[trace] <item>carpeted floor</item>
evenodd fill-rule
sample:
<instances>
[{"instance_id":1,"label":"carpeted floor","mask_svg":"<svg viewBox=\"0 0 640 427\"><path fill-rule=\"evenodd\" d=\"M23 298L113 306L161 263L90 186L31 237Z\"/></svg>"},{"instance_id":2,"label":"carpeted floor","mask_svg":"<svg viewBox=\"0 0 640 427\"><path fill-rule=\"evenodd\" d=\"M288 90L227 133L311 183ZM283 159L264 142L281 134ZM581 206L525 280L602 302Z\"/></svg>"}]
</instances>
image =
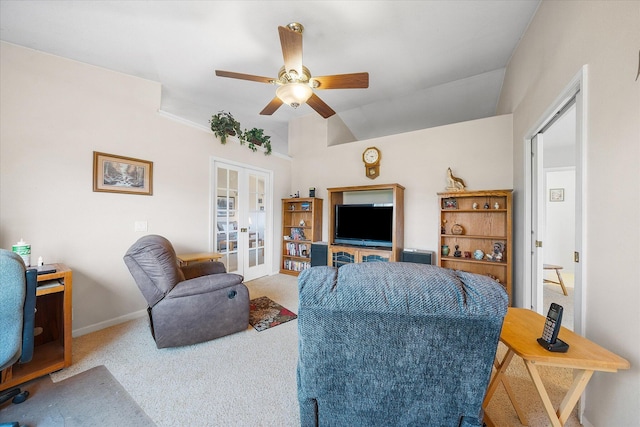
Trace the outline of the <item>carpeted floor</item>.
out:
<instances>
[{"instance_id":1,"label":"carpeted floor","mask_svg":"<svg viewBox=\"0 0 640 427\"><path fill-rule=\"evenodd\" d=\"M5 403L0 411L0 422L18 422L22 425L33 427L89 427L122 426L151 427L156 426L153 422L136 403L105 366L98 366L59 382L54 383L49 376L29 382L21 388L29 391L30 395L26 401L20 404Z\"/></svg>"},{"instance_id":2,"label":"carpeted floor","mask_svg":"<svg viewBox=\"0 0 640 427\"><path fill-rule=\"evenodd\" d=\"M264 332L258 332L250 326L245 331L205 343L178 348L158 350L153 342L146 317L73 339L73 365L52 375L53 382L58 382L99 365L105 365L138 405L159 427L180 425L227 426L300 426L296 384L297 342L297 320L290 321ZM298 312L297 277L285 275L275 275L247 282L251 299L265 296L294 312ZM530 427L547 426L549 421L521 360L514 360L509 368L512 386L522 408L528 414ZM501 427L517 427L521 425L503 389L499 386L488 408L494 422ZM572 382L571 371L556 368L540 367L543 380L547 386L553 403L557 406ZM574 427L579 426L575 409L565 426ZM93 410L99 412L106 408L96 405ZM499 353L504 354L504 346L499 346Z\"/></svg>"}]
</instances>

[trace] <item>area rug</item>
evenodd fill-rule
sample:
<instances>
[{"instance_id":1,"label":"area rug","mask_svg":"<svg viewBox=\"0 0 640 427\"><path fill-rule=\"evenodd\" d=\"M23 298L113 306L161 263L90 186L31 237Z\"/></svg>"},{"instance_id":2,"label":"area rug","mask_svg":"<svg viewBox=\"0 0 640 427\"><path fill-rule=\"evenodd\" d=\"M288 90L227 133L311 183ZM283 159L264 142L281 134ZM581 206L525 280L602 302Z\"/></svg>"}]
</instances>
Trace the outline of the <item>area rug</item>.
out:
<instances>
[{"instance_id":1,"label":"area rug","mask_svg":"<svg viewBox=\"0 0 640 427\"><path fill-rule=\"evenodd\" d=\"M250 306L249 323L259 332L287 322L296 319L297 315L269 298L265 296L250 300Z\"/></svg>"},{"instance_id":2,"label":"area rug","mask_svg":"<svg viewBox=\"0 0 640 427\"><path fill-rule=\"evenodd\" d=\"M101 365L85 371L59 382L54 383L48 375L24 384L21 388L30 392L29 398L21 404L4 403L0 410L0 422L18 421L21 425L43 427L89 427L120 426L152 427L156 425L138 405L119 382L113 376L106 367Z\"/></svg>"}]
</instances>

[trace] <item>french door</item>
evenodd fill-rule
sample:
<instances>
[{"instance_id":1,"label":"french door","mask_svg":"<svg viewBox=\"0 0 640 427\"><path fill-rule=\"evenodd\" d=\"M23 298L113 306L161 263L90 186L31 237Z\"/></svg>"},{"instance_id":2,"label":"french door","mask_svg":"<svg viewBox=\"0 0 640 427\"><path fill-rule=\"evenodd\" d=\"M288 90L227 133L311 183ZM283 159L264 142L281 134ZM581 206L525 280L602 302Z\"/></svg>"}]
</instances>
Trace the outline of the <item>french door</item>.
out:
<instances>
[{"instance_id":1,"label":"french door","mask_svg":"<svg viewBox=\"0 0 640 427\"><path fill-rule=\"evenodd\" d=\"M271 210L270 173L233 163L213 160L212 167L212 197L211 246L214 251L223 255L221 261L225 263L227 271L243 275L246 281L267 275L271 257L270 250L271 232L268 228Z\"/></svg>"}]
</instances>

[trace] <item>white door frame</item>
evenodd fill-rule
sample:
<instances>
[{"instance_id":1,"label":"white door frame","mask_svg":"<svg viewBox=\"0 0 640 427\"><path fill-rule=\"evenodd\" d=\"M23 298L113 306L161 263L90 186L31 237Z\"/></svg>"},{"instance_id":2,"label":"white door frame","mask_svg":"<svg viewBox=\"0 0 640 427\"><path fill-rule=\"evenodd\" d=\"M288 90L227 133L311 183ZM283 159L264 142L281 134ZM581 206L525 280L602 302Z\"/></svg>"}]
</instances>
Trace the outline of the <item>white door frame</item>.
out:
<instances>
[{"instance_id":1,"label":"white door frame","mask_svg":"<svg viewBox=\"0 0 640 427\"><path fill-rule=\"evenodd\" d=\"M264 275L271 275L274 254L273 243L273 171L242 163L222 158L212 156L210 159L210 178L209 180L210 188L209 192L210 196L209 220L210 218L209 243L210 252L215 249L215 238L217 226L216 221L216 203L217 191L216 179L217 181L216 168L217 165L227 165L247 171L264 174L268 177L267 192L265 203L266 216L264 246L265 250L264 269ZM240 255L238 268L245 268L247 264L246 260L248 252L248 245L242 245L247 247L247 254ZM240 227L248 227L248 224L239 224L238 231L238 243L241 238L248 239L248 237L240 234ZM254 277L250 275L245 277L247 281L258 277ZM244 270L238 273L244 275Z\"/></svg>"},{"instance_id":2,"label":"white door frame","mask_svg":"<svg viewBox=\"0 0 640 427\"><path fill-rule=\"evenodd\" d=\"M542 313L543 308L538 306L534 299L533 282L534 273L533 258L530 254L535 245L532 236L533 231L532 224L532 202L534 186L532 180L532 153L531 146L533 138L552 120L555 115L572 97L576 96L576 235L575 250L579 255L579 261L575 266L574 317L574 332L584 336L585 332L586 292L588 288L587 272L585 266L589 257L586 251L586 232L585 228L587 212L586 205L586 163L587 123L587 66L585 64L526 135L524 142L526 148L524 159L525 180L524 215L524 240L521 248L524 260L524 306Z\"/></svg>"}]
</instances>

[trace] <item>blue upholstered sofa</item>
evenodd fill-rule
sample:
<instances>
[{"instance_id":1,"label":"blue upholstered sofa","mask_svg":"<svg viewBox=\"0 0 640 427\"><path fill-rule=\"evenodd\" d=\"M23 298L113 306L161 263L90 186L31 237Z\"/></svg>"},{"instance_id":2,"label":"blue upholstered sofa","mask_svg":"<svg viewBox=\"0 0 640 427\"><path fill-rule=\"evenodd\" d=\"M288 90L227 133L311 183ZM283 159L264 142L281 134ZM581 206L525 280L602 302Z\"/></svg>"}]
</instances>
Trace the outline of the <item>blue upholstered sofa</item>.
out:
<instances>
[{"instance_id":1,"label":"blue upholstered sofa","mask_svg":"<svg viewBox=\"0 0 640 427\"><path fill-rule=\"evenodd\" d=\"M299 292L299 357L297 375L301 426L444 426L482 426L482 402L489 380L503 320L508 304L507 294L501 285L488 277L428 265L407 263L363 263L346 265L338 269L331 267L316 267L303 271L298 278Z\"/></svg>"}]
</instances>

